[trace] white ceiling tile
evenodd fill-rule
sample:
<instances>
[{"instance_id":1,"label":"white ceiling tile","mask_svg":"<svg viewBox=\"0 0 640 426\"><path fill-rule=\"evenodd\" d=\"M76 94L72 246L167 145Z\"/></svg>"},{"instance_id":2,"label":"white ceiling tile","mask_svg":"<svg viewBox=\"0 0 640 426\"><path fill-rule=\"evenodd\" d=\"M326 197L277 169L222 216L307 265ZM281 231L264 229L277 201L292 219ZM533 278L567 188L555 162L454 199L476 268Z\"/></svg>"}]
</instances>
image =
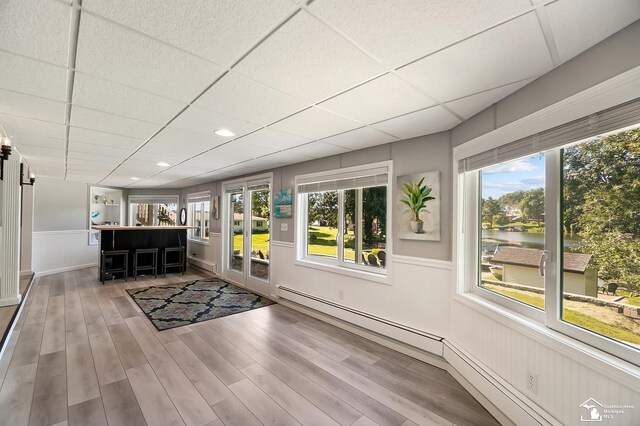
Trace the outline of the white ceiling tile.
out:
<instances>
[{"instance_id":1,"label":"white ceiling tile","mask_svg":"<svg viewBox=\"0 0 640 426\"><path fill-rule=\"evenodd\" d=\"M613 2L598 0L561 0L545 6L548 19L559 54L562 61L568 60L617 32L640 18L640 2L636 0L617 0Z\"/></svg>"},{"instance_id":2,"label":"white ceiling tile","mask_svg":"<svg viewBox=\"0 0 640 426\"><path fill-rule=\"evenodd\" d=\"M298 163L311 160L312 157L298 153L291 152L289 149L284 151L277 152L261 158L260 160L269 161L275 164L285 165Z\"/></svg>"},{"instance_id":3,"label":"white ceiling tile","mask_svg":"<svg viewBox=\"0 0 640 426\"><path fill-rule=\"evenodd\" d=\"M188 158L218 146L228 140L213 134L208 135L203 135L186 131L171 127L166 127L145 145L140 152L145 152L175 156L180 156Z\"/></svg>"},{"instance_id":4,"label":"white ceiling tile","mask_svg":"<svg viewBox=\"0 0 640 426\"><path fill-rule=\"evenodd\" d=\"M172 127L209 136L210 135L223 141L232 139L228 137L221 137L214 134L214 131L223 128L227 129L235 133L237 137L246 134L259 128L260 126L254 123L234 118L215 112L192 106L191 106L170 123L169 127Z\"/></svg>"},{"instance_id":5,"label":"white ceiling tile","mask_svg":"<svg viewBox=\"0 0 640 426\"><path fill-rule=\"evenodd\" d=\"M222 68L186 53L88 14L84 14L81 19L76 64L77 70L102 78L185 102L190 102L222 73Z\"/></svg>"},{"instance_id":6,"label":"white ceiling tile","mask_svg":"<svg viewBox=\"0 0 640 426\"><path fill-rule=\"evenodd\" d=\"M322 140L322 142L328 143L352 150L356 150L384 144L398 140L397 138L370 127L364 127L358 129L330 137Z\"/></svg>"},{"instance_id":7,"label":"white ceiling tile","mask_svg":"<svg viewBox=\"0 0 640 426\"><path fill-rule=\"evenodd\" d=\"M298 154L306 156L313 158L320 158L344 153L351 151L348 149L340 146L334 145L319 141L318 141L307 144L288 150L288 151L294 154Z\"/></svg>"},{"instance_id":8,"label":"white ceiling tile","mask_svg":"<svg viewBox=\"0 0 640 426\"><path fill-rule=\"evenodd\" d=\"M111 152L107 155L97 151L90 152L73 150L69 149L67 157L69 159L69 163L88 162L102 164L106 167L111 167L112 169L123 161L127 156L127 154L122 155L118 155Z\"/></svg>"},{"instance_id":9,"label":"white ceiling tile","mask_svg":"<svg viewBox=\"0 0 640 426\"><path fill-rule=\"evenodd\" d=\"M465 119L469 118L488 107L528 84L533 79L528 79L521 82L511 84L493 89L463 98L447 103L446 106Z\"/></svg>"},{"instance_id":10,"label":"white ceiling tile","mask_svg":"<svg viewBox=\"0 0 640 426\"><path fill-rule=\"evenodd\" d=\"M270 128L312 139L320 139L350 130L362 126L362 124L337 115L322 109L316 107L313 107L296 114L270 126Z\"/></svg>"},{"instance_id":11,"label":"white ceiling tile","mask_svg":"<svg viewBox=\"0 0 640 426\"><path fill-rule=\"evenodd\" d=\"M57 124L28 118L14 116L0 113L0 120L7 134L14 138L14 142L18 144L22 141L28 144L30 136L37 136L50 137L56 139L65 139L65 126L61 124Z\"/></svg>"},{"instance_id":12,"label":"white ceiling tile","mask_svg":"<svg viewBox=\"0 0 640 426\"><path fill-rule=\"evenodd\" d=\"M394 74L386 74L349 91L320 104L321 107L368 124L386 119L437 104L429 97L412 87Z\"/></svg>"},{"instance_id":13,"label":"white ceiling tile","mask_svg":"<svg viewBox=\"0 0 640 426\"><path fill-rule=\"evenodd\" d=\"M137 139L119 135L74 127L70 127L69 134L70 145L73 146L73 141L80 142L92 145L97 145L101 146L112 147L116 150L127 150L132 151L138 147L143 143L143 139Z\"/></svg>"},{"instance_id":14,"label":"white ceiling tile","mask_svg":"<svg viewBox=\"0 0 640 426\"><path fill-rule=\"evenodd\" d=\"M270 128L264 128L236 140L240 145L255 146L261 146L272 150L272 152L283 150L307 143L312 141L312 139L302 137L274 130Z\"/></svg>"},{"instance_id":15,"label":"white ceiling tile","mask_svg":"<svg viewBox=\"0 0 640 426\"><path fill-rule=\"evenodd\" d=\"M461 122L459 119L440 106L437 106L398 117L375 124L374 127L393 135L401 139L406 139L438 132L450 129Z\"/></svg>"},{"instance_id":16,"label":"white ceiling tile","mask_svg":"<svg viewBox=\"0 0 640 426\"><path fill-rule=\"evenodd\" d=\"M73 104L79 106L159 124L165 124L186 106L186 104L158 96L153 94L78 72L75 74L73 92Z\"/></svg>"},{"instance_id":17,"label":"white ceiling tile","mask_svg":"<svg viewBox=\"0 0 640 426\"><path fill-rule=\"evenodd\" d=\"M296 112L306 107L308 103L301 101L262 84L258 83L234 73L229 73L214 85L193 104L198 106L230 116L251 121L261 125L266 125Z\"/></svg>"},{"instance_id":18,"label":"white ceiling tile","mask_svg":"<svg viewBox=\"0 0 640 426\"><path fill-rule=\"evenodd\" d=\"M535 13L530 13L484 33L439 52L399 70L399 74L413 84L443 102L448 101L528 78L539 76L550 70L553 66L547 46Z\"/></svg>"},{"instance_id":19,"label":"white ceiling tile","mask_svg":"<svg viewBox=\"0 0 640 426\"><path fill-rule=\"evenodd\" d=\"M64 159L65 155L64 146L64 141L55 141L60 143L53 144L45 147L45 146L28 145L22 144L18 146L18 148L21 154L27 157L33 158L35 160L60 159Z\"/></svg>"},{"instance_id":20,"label":"white ceiling tile","mask_svg":"<svg viewBox=\"0 0 640 426\"><path fill-rule=\"evenodd\" d=\"M260 45L238 64L235 70L249 77L266 84L292 96L310 102L316 102L384 72L384 68L364 54L336 33L314 18L305 11L301 11Z\"/></svg>"},{"instance_id":21,"label":"white ceiling tile","mask_svg":"<svg viewBox=\"0 0 640 426\"><path fill-rule=\"evenodd\" d=\"M99 158L114 158L123 159L130 155L132 151L131 149L109 145L99 145L91 144L70 140L69 143L69 153L71 158L73 153L85 153L93 155Z\"/></svg>"},{"instance_id":22,"label":"white ceiling tile","mask_svg":"<svg viewBox=\"0 0 640 426\"><path fill-rule=\"evenodd\" d=\"M313 2L310 6L310 10L390 67L398 66L426 55L472 35L530 7L529 0L493 0L488 2L481 0L352 0L323 0Z\"/></svg>"},{"instance_id":23,"label":"white ceiling tile","mask_svg":"<svg viewBox=\"0 0 640 426\"><path fill-rule=\"evenodd\" d=\"M176 0L169 2L160 2L152 0L138 0L134 2L127 0L104 1L100 0L84 0L82 9L87 9L151 36L220 64L229 65L270 30L293 8L293 4L286 0L248 1L226 0ZM188 30L184 27L188 22Z\"/></svg>"},{"instance_id":24,"label":"white ceiling tile","mask_svg":"<svg viewBox=\"0 0 640 426\"><path fill-rule=\"evenodd\" d=\"M71 181L84 182L91 184L95 184L100 182L100 180L105 176L85 175L83 174L67 173L66 178L67 181Z\"/></svg>"},{"instance_id":25,"label":"white ceiling tile","mask_svg":"<svg viewBox=\"0 0 640 426\"><path fill-rule=\"evenodd\" d=\"M67 55L71 8L58 2L37 0L6 0L2 2L0 17L0 48L59 65L66 66L67 62Z\"/></svg>"},{"instance_id":26,"label":"white ceiling tile","mask_svg":"<svg viewBox=\"0 0 640 426\"><path fill-rule=\"evenodd\" d=\"M152 136L159 129L159 125L132 119L76 106L72 106L70 125L77 127L141 139L146 139Z\"/></svg>"},{"instance_id":27,"label":"white ceiling tile","mask_svg":"<svg viewBox=\"0 0 640 426\"><path fill-rule=\"evenodd\" d=\"M151 163L156 166L157 171L159 172L166 169L167 166L164 167L156 165L161 162L170 164L172 166L177 164L183 161L189 157L170 155L166 153L154 153L139 151L131 156L131 160Z\"/></svg>"},{"instance_id":28,"label":"white ceiling tile","mask_svg":"<svg viewBox=\"0 0 640 426\"><path fill-rule=\"evenodd\" d=\"M17 92L0 89L0 113L4 113L56 123L64 124L65 116L65 103L54 101Z\"/></svg>"},{"instance_id":29,"label":"white ceiling tile","mask_svg":"<svg viewBox=\"0 0 640 426\"><path fill-rule=\"evenodd\" d=\"M22 150L23 146L36 147L40 147L49 149L64 150L65 143L63 139L59 139L51 138L44 136L24 135L20 135L19 139L17 139L15 144L18 148L18 149Z\"/></svg>"},{"instance_id":30,"label":"white ceiling tile","mask_svg":"<svg viewBox=\"0 0 640 426\"><path fill-rule=\"evenodd\" d=\"M235 146L231 146L231 144L226 144L204 153L195 158L199 160L208 161L229 165L255 158L259 155L251 149L239 149Z\"/></svg>"},{"instance_id":31,"label":"white ceiling tile","mask_svg":"<svg viewBox=\"0 0 640 426\"><path fill-rule=\"evenodd\" d=\"M0 73L0 87L11 90L60 101L64 102L66 99L66 86L67 72L66 68L50 65L42 62L0 51L0 62L2 65L2 69Z\"/></svg>"}]
</instances>

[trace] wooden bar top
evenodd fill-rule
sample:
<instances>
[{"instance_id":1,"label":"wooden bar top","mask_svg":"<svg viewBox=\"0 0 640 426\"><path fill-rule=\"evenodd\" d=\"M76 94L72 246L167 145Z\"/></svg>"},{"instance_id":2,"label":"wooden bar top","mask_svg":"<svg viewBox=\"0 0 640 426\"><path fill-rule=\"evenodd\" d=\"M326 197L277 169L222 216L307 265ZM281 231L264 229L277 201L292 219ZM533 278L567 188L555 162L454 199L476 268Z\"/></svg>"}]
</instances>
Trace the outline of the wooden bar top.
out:
<instances>
[{"instance_id":1,"label":"wooden bar top","mask_svg":"<svg viewBox=\"0 0 640 426\"><path fill-rule=\"evenodd\" d=\"M111 231L115 230L122 231L129 231L160 230L183 230L195 228L190 226L131 226L109 225L97 225L92 227L92 229L103 231Z\"/></svg>"}]
</instances>

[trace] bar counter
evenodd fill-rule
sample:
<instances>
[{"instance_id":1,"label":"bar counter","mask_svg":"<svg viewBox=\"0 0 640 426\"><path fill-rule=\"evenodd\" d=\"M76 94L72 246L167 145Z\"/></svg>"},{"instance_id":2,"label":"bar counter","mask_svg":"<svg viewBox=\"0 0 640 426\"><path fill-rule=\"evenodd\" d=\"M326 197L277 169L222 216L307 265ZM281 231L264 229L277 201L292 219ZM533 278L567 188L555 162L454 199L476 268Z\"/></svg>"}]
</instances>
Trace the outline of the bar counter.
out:
<instances>
[{"instance_id":1,"label":"bar counter","mask_svg":"<svg viewBox=\"0 0 640 426\"><path fill-rule=\"evenodd\" d=\"M162 250L166 248L184 246L186 252L187 240L187 230L192 227L186 226L132 226L96 225L91 228L100 231L100 251L129 250L128 263L128 276L133 276L133 259L136 249L141 249L158 248L158 274L161 269L161 258ZM186 271L186 253L185 253L183 266Z\"/></svg>"}]
</instances>

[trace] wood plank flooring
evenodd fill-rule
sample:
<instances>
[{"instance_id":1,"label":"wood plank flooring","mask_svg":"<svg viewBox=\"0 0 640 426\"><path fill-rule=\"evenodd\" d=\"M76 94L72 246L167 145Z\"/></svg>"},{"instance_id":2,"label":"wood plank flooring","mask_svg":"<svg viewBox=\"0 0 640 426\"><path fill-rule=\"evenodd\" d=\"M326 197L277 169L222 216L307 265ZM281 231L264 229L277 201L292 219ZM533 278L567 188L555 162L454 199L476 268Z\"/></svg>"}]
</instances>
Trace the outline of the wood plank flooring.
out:
<instances>
[{"instance_id":1,"label":"wood plank flooring","mask_svg":"<svg viewBox=\"0 0 640 426\"><path fill-rule=\"evenodd\" d=\"M158 332L124 290L130 288L179 282L205 277L201 272L191 270L184 276L176 275L161 279L141 278L136 282L98 282L95 267L36 279L0 363L0 425L228 425L472 425L497 425L496 420L446 372L353 334L280 305L275 305L172 330Z\"/></svg>"}]
</instances>

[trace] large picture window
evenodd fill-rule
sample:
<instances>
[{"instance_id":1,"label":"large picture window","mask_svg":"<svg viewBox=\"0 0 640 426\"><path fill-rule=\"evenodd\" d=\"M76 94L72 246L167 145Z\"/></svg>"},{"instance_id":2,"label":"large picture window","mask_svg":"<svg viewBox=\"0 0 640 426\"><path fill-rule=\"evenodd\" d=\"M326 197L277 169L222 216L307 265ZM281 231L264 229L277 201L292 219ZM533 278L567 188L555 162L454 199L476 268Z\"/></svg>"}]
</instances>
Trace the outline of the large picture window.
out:
<instances>
[{"instance_id":1,"label":"large picture window","mask_svg":"<svg viewBox=\"0 0 640 426\"><path fill-rule=\"evenodd\" d=\"M353 269L357 269L385 275L387 264L388 181L388 166L345 170L320 175L301 177L297 184L299 203L303 208L299 217L299 259Z\"/></svg>"},{"instance_id":2,"label":"large picture window","mask_svg":"<svg viewBox=\"0 0 640 426\"><path fill-rule=\"evenodd\" d=\"M192 227L188 231L189 239L199 241L209 241L209 232L210 210L211 201L210 192L205 193L191 194L187 196L188 206L188 226Z\"/></svg>"},{"instance_id":3,"label":"large picture window","mask_svg":"<svg viewBox=\"0 0 640 426\"><path fill-rule=\"evenodd\" d=\"M143 196L133 195L129 197L129 223L133 226L173 226L177 225L178 196Z\"/></svg>"},{"instance_id":4,"label":"large picture window","mask_svg":"<svg viewBox=\"0 0 640 426\"><path fill-rule=\"evenodd\" d=\"M640 124L573 141L569 130L552 130L547 139L537 137L528 149L532 154L521 156L513 154L527 151L527 141L514 142L489 153L480 153L459 162L464 228L472 230L460 236L463 247L460 258L475 252L474 259L465 258L463 276L467 284L467 290L541 322L551 328L637 364L640 354ZM614 112L604 112L602 121L615 123ZM573 122L573 132L581 127Z\"/></svg>"}]
</instances>

